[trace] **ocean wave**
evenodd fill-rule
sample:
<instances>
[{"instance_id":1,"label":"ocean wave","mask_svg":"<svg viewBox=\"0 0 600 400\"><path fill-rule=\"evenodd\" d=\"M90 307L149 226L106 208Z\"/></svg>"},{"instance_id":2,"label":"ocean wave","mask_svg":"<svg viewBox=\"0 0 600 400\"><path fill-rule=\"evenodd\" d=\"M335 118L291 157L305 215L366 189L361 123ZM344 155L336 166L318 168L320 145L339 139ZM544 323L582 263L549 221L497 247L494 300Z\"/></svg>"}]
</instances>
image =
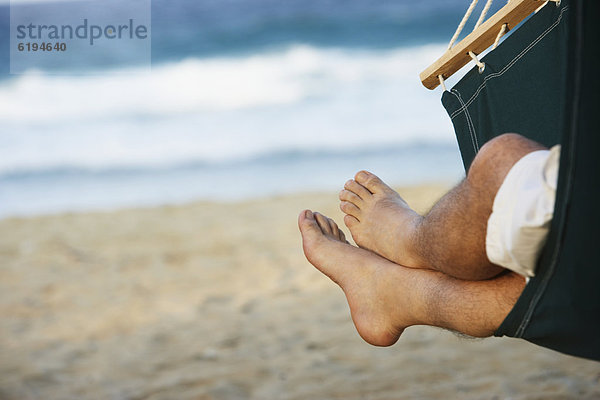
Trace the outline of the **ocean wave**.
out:
<instances>
[{"instance_id":1,"label":"ocean wave","mask_svg":"<svg viewBox=\"0 0 600 400\"><path fill-rule=\"evenodd\" d=\"M0 182L46 179L83 177L92 179L96 177L108 178L113 177L170 174L185 171L208 171L218 169L244 169L250 166L263 165L281 166L286 164L307 163L323 164L327 160L332 163L338 163L352 159L361 159L392 158L401 155L405 157L416 154L447 154L456 150L456 144L415 142L403 145L365 147L358 149L339 149L319 148L300 150L285 150L254 155L242 158L214 161L180 160L175 164L156 165L152 166L122 165L108 165L102 168L89 168L72 165L57 165L51 168L39 169L23 169L0 172Z\"/></svg>"},{"instance_id":2,"label":"ocean wave","mask_svg":"<svg viewBox=\"0 0 600 400\"><path fill-rule=\"evenodd\" d=\"M34 72L0 83L0 125L5 128L0 133L0 172L36 169L51 169L65 166L86 168L149 167L186 162L229 160L271 152L302 150L318 147L329 149L358 149L374 145L394 145L419 141L431 142L452 141L450 124L439 103L439 95L428 91L419 84L418 73L443 52L443 46L438 45L382 50L326 49L303 45L295 45L285 49L244 56L191 59L154 66L151 73L134 70L126 70L90 76L53 76Z\"/></svg>"},{"instance_id":3,"label":"ocean wave","mask_svg":"<svg viewBox=\"0 0 600 400\"><path fill-rule=\"evenodd\" d=\"M0 120L4 123L28 123L32 122L51 123L63 120L110 118L142 114L162 116L193 112L233 110L252 107L294 103L315 95L326 94L327 86L353 84L378 80L393 82L418 79L414 73L443 53L443 47L436 46L380 51L328 50L299 45L282 51L245 57L193 59L153 67L152 72L136 69L107 72L100 75L66 77L46 75L33 71L0 86Z\"/></svg>"}]
</instances>

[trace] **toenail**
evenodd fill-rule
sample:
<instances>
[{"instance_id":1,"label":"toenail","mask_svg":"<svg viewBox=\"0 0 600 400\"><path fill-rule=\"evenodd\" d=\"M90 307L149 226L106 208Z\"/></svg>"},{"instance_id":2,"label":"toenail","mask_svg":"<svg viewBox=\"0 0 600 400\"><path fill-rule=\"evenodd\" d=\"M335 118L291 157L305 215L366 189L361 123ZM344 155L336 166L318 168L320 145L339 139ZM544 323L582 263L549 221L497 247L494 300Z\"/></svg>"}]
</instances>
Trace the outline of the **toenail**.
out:
<instances>
[{"instance_id":1,"label":"toenail","mask_svg":"<svg viewBox=\"0 0 600 400\"><path fill-rule=\"evenodd\" d=\"M365 180L369 177L368 176L365 172L361 172L358 174L358 178Z\"/></svg>"}]
</instances>

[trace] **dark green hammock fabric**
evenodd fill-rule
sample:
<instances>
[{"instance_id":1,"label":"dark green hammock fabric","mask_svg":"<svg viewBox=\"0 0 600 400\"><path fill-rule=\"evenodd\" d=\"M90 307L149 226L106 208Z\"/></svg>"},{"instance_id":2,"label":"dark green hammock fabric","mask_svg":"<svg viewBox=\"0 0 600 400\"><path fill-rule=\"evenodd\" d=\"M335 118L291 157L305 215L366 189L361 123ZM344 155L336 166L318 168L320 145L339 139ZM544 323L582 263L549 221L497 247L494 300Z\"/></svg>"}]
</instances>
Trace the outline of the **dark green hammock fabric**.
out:
<instances>
[{"instance_id":1,"label":"dark green hammock fabric","mask_svg":"<svg viewBox=\"0 0 600 400\"><path fill-rule=\"evenodd\" d=\"M507 132L518 133L549 146L560 143L562 147L556 206L549 236L539 261L535 278L531 279L515 306L497 331L495 335L522 338L536 344L568 354L600 361L600 196L600 25L596 20L600 14L600 2L595 0L564 0L557 6L551 2L527 21L495 50L482 59L486 66L482 74L475 67L449 92L444 93L442 101L453 122L466 170L480 147L491 138Z\"/></svg>"}]
</instances>

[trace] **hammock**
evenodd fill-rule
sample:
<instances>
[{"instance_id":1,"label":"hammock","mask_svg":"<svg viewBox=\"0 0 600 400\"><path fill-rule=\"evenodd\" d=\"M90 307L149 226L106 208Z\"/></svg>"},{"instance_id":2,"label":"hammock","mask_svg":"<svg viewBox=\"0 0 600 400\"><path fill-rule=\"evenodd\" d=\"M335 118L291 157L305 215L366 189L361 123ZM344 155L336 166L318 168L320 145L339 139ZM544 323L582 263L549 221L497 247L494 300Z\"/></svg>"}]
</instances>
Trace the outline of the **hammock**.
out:
<instances>
[{"instance_id":1,"label":"hammock","mask_svg":"<svg viewBox=\"0 0 600 400\"><path fill-rule=\"evenodd\" d=\"M598 257L600 246L600 81L600 24L595 20L600 14L600 2L596 0L564 0L546 4L495 49L479 60L475 53L480 54L485 43L475 50L469 50L468 44L460 43L421 75L424 84L432 89L440 83L472 58L477 64L450 91L444 90L442 101L454 126L466 170L483 144L496 136L510 132L522 134L549 147L561 142L562 148L555 212L549 236L537 266L536 276L530 280L516 304L495 334L525 339L533 343L568 354L600 361L600 262ZM499 32L497 38L486 38L487 47L496 42L510 24L497 17L501 10L473 32L486 30ZM448 63L457 47L463 54ZM512 0L505 8L512 7L526 0ZM473 33L464 40L473 44Z\"/></svg>"}]
</instances>

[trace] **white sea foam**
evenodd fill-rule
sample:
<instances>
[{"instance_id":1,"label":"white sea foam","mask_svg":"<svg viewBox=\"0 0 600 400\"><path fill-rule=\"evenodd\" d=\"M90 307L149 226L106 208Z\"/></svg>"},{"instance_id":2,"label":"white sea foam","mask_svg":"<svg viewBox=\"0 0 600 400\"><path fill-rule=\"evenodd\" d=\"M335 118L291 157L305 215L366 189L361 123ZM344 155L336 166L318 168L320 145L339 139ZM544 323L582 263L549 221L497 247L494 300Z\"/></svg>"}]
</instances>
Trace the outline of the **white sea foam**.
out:
<instances>
[{"instance_id":1,"label":"white sea foam","mask_svg":"<svg viewBox=\"0 0 600 400\"><path fill-rule=\"evenodd\" d=\"M155 66L151 74L139 73L133 70L126 74L63 77L31 73L0 84L0 173L23 170L41 170L63 167L106 169L135 166L141 168L192 162L210 162L252 157L265 153L318 149L352 149L424 142L452 142L451 125L439 102L439 92L430 92L421 86L417 74L444 51L440 45L377 51L373 50L324 49L298 45L282 50L242 57L195 59Z\"/></svg>"}]
</instances>

